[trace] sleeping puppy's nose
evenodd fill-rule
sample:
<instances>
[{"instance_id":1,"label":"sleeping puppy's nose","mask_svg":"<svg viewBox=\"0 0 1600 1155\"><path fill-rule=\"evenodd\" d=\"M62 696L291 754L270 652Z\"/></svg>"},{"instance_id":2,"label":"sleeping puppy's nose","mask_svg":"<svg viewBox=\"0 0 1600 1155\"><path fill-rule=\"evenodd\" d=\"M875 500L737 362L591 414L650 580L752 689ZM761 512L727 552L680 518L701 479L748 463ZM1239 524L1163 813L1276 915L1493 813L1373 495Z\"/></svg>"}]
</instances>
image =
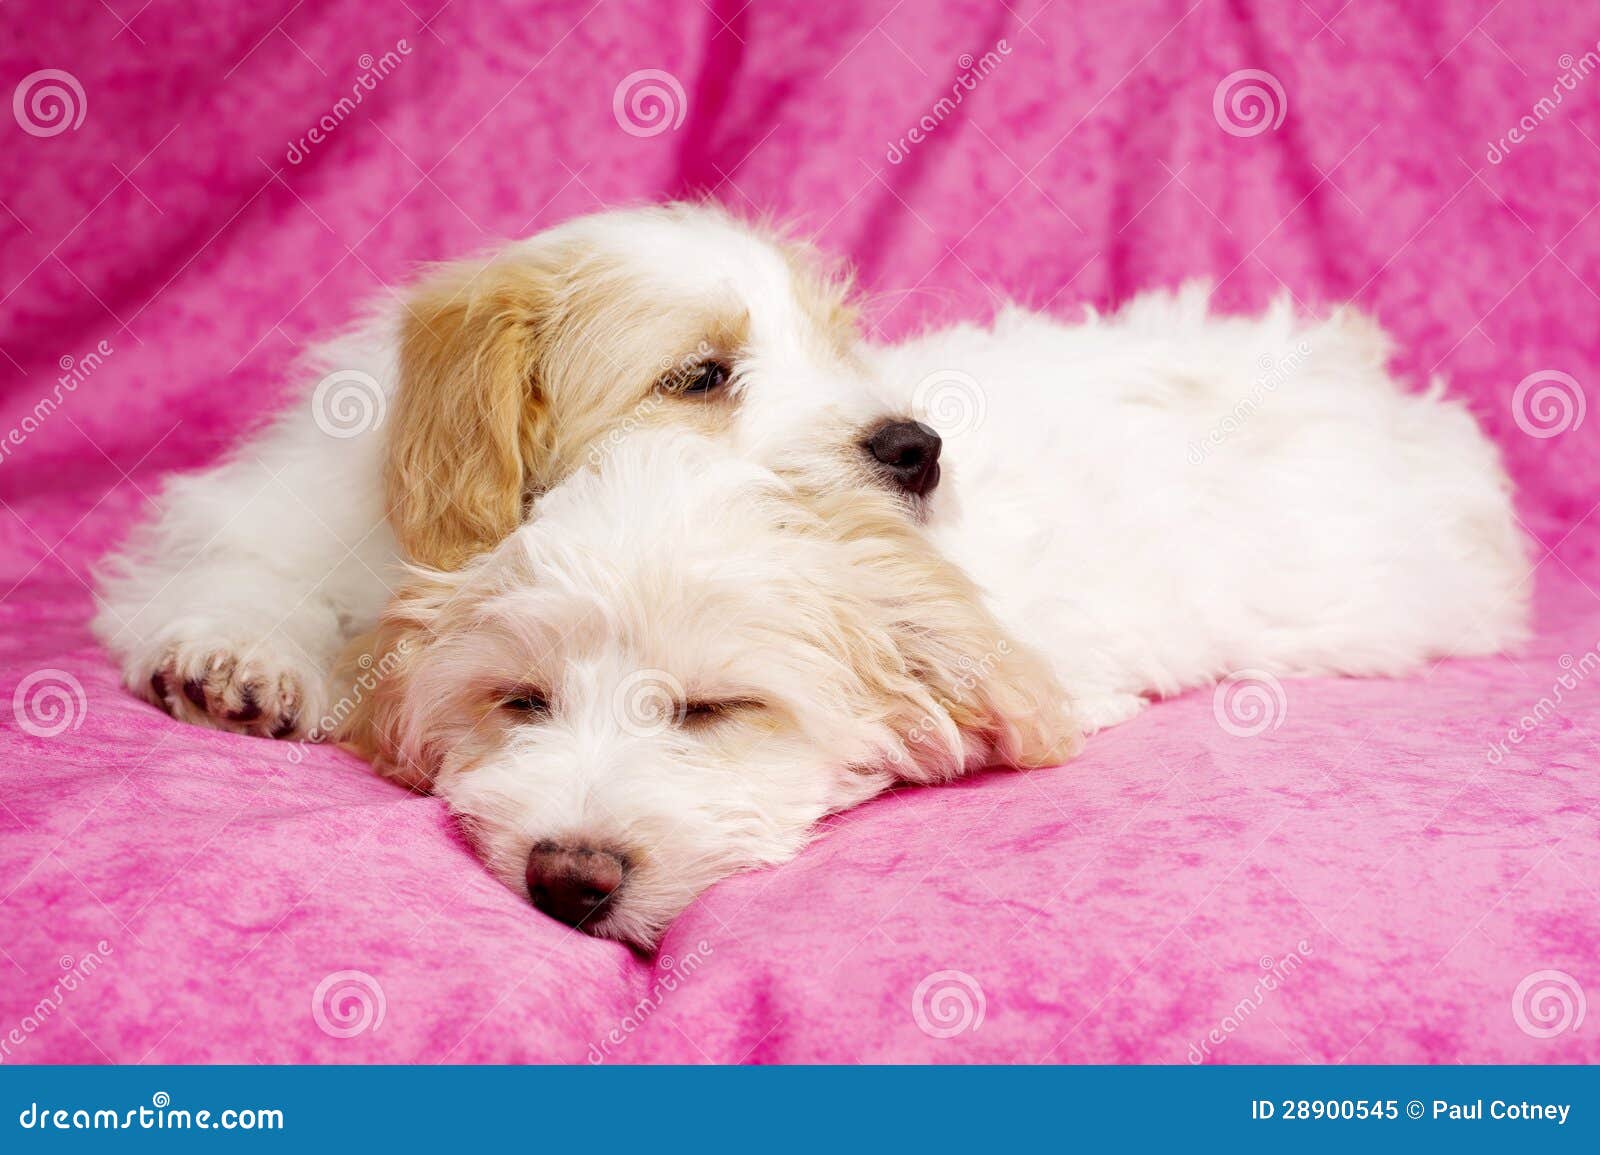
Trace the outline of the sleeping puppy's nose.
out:
<instances>
[{"instance_id":1,"label":"sleeping puppy's nose","mask_svg":"<svg viewBox=\"0 0 1600 1155\"><path fill-rule=\"evenodd\" d=\"M625 864L621 856L608 850L585 846L566 846L543 840L531 849L526 868L526 881L529 897L537 909L574 927L602 916L605 904L624 882Z\"/></svg>"},{"instance_id":2,"label":"sleeping puppy's nose","mask_svg":"<svg viewBox=\"0 0 1600 1155\"><path fill-rule=\"evenodd\" d=\"M930 493L938 483L940 475L939 459L942 443L940 436L921 422L901 421L887 424L878 429L866 442L866 448L873 458L885 466L897 485L908 492L920 496Z\"/></svg>"}]
</instances>

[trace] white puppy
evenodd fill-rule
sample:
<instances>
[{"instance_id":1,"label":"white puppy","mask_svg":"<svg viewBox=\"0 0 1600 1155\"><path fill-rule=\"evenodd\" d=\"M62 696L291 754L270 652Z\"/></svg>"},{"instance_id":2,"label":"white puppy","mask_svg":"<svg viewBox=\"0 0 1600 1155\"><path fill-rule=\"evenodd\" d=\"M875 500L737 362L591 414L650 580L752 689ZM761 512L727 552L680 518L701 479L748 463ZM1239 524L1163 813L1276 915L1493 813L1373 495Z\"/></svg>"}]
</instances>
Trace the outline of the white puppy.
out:
<instances>
[{"instance_id":1,"label":"white puppy","mask_svg":"<svg viewBox=\"0 0 1600 1155\"><path fill-rule=\"evenodd\" d=\"M358 328L314 352L307 387L284 414L219 466L171 481L152 521L138 528L105 567L95 630L121 661L128 686L183 719L242 732L288 736L326 731L326 676L346 640L375 622L400 558L447 568L492 545L514 530L537 495L634 428L665 425L694 428L757 460L794 463L856 483L915 488L928 482L926 472L905 466L896 432L915 428L874 394L855 356L858 340L844 285L803 248L742 225L714 209L674 206L582 217L491 256L436 269Z\"/></svg>"},{"instance_id":2,"label":"white puppy","mask_svg":"<svg viewBox=\"0 0 1600 1155\"><path fill-rule=\"evenodd\" d=\"M544 911L590 932L645 945L705 887L732 871L791 858L825 814L856 804L897 780L935 783L984 764L1054 765L1076 752L1078 731L1045 664L989 617L970 582L929 547L892 498L872 489L801 501L773 475L692 433L643 430L622 441L598 467L575 472L538 502L530 521L495 550L456 572L421 572L390 606L346 693L342 736L397 780L442 795L493 872Z\"/></svg>"},{"instance_id":3,"label":"white puppy","mask_svg":"<svg viewBox=\"0 0 1600 1155\"><path fill-rule=\"evenodd\" d=\"M917 506L935 543L985 589L999 618L1049 656L1088 730L1125 720L1149 700L1227 676L1396 675L1436 657L1491 654L1524 636L1528 607L1526 552L1497 453L1463 405L1445 399L1438 383L1423 394L1409 393L1386 372L1389 344L1374 322L1346 308L1323 321L1298 318L1285 300L1256 318L1212 315L1205 286L1191 285L1178 294L1148 293L1109 317L1068 325L1021 311L1005 311L992 326L959 326L867 354L875 377L899 387L925 424L942 434L943 481Z\"/></svg>"}]
</instances>

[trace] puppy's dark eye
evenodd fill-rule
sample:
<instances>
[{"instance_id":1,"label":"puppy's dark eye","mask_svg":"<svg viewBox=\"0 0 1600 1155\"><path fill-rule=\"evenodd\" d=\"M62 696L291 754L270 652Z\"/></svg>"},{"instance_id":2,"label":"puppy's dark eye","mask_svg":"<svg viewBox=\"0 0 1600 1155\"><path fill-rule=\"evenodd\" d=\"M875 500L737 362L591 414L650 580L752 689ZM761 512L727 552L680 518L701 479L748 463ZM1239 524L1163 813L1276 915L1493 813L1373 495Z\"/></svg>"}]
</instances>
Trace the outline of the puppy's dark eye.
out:
<instances>
[{"instance_id":1,"label":"puppy's dark eye","mask_svg":"<svg viewBox=\"0 0 1600 1155\"><path fill-rule=\"evenodd\" d=\"M708 361L690 371L679 388L679 392L686 395L700 395L713 393L721 389L731 377L731 369L721 361Z\"/></svg>"},{"instance_id":2,"label":"puppy's dark eye","mask_svg":"<svg viewBox=\"0 0 1600 1155\"><path fill-rule=\"evenodd\" d=\"M543 715L549 713L549 704L545 695L539 691L525 686L505 691L501 697L500 706L511 712L528 715Z\"/></svg>"}]
</instances>

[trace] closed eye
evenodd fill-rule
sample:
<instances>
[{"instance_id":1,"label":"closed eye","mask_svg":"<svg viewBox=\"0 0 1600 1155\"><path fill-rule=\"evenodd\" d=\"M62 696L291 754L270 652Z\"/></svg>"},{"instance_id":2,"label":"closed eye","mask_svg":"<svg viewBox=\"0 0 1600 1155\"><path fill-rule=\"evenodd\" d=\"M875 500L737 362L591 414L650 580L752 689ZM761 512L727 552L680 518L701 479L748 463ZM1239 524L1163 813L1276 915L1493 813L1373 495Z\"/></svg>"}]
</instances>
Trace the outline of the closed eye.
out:
<instances>
[{"instance_id":1,"label":"closed eye","mask_svg":"<svg viewBox=\"0 0 1600 1155\"><path fill-rule=\"evenodd\" d=\"M685 703L680 713L680 724L686 729L694 730L708 728L737 714L758 711L764 708L764 703L754 697L716 700L696 700Z\"/></svg>"},{"instance_id":2,"label":"closed eye","mask_svg":"<svg viewBox=\"0 0 1600 1155\"><path fill-rule=\"evenodd\" d=\"M550 710L548 699L542 691L528 687L518 687L503 691L500 696L499 707L512 713L536 717L547 715Z\"/></svg>"}]
</instances>

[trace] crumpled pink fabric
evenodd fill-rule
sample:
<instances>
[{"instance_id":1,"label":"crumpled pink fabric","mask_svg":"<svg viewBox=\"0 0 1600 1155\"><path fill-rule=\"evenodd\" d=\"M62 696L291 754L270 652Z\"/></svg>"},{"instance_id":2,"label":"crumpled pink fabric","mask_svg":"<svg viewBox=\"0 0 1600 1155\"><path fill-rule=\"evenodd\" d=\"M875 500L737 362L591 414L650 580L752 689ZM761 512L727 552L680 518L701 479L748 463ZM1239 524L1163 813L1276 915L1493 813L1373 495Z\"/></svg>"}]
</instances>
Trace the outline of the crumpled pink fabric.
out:
<instances>
[{"instance_id":1,"label":"crumpled pink fabric","mask_svg":"<svg viewBox=\"0 0 1600 1155\"><path fill-rule=\"evenodd\" d=\"M1599 397L1600 87L1593 22L1564 0L1512 5L1152 0L1097 4L939 0L816 6L799 0L523 5L68 5L22 0L0 7L0 80L26 89L0 124L0 655L0 1058L7 1062L566 1061L1571 1062L1600 1060L1600 1029L1578 1017L1600 990L1599 670L1600 416L1581 411ZM1446 375L1503 449L1535 547L1538 637L1504 660L1447 662L1408 680L1290 682L1249 718L1194 692L1096 738L1070 767L898 792L841 817L796 863L719 884L679 921L653 959L568 932L489 879L436 802L378 780L347 754L184 728L126 694L88 632L90 566L136 516L164 470L209 461L275 405L294 354L414 267L607 205L706 193L738 209L790 217L856 263L881 333L985 313L1004 297L1067 314L1204 274L1228 306L1253 307L1286 290L1310 308L1353 297L1396 334L1405 376Z\"/></svg>"}]
</instances>

